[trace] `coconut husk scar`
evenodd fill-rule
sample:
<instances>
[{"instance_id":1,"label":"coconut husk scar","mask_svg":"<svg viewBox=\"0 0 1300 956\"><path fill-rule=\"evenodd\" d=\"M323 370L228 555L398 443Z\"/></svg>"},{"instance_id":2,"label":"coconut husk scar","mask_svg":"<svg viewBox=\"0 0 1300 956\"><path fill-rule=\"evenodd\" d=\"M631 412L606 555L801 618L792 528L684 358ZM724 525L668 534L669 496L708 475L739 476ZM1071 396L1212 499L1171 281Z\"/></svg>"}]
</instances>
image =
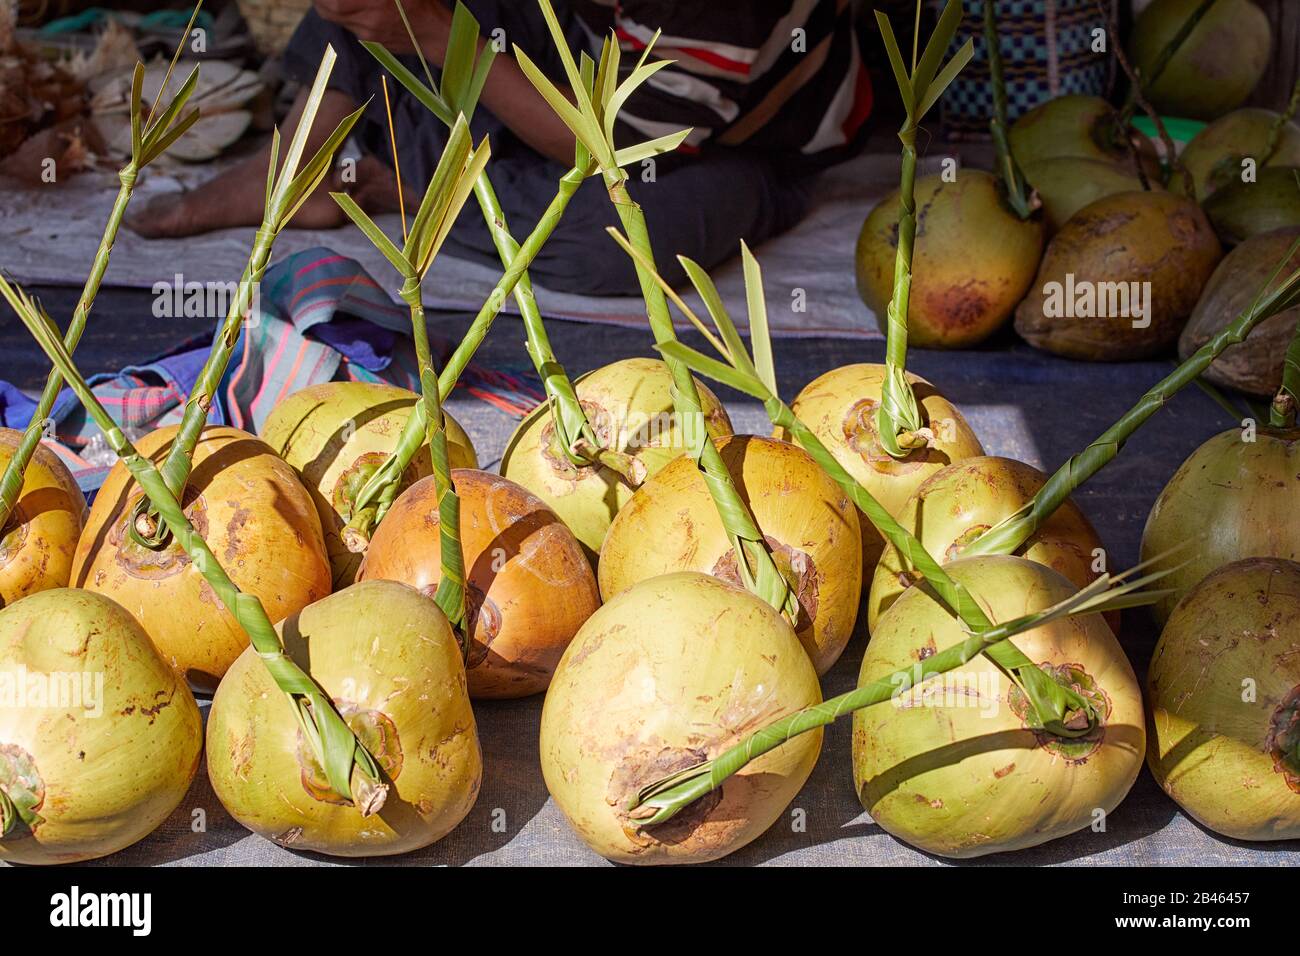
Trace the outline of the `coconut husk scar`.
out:
<instances>
[{"instance_id":1,"label":"coconut husk scar","mask_svg":"<svg viewBox=\"0 0 1300 956\"><path fill-rule=\"evenodd\" d=\"M897 184L897 158L863 155L823 173L811 211L797 226L759 248L774 302L790 301L790 307L773 306L770 321L774 335L880 339L875 318L856 294L852 270L844 268L846 250L852 250L865 215ZM6 198L6 268L15 281L27 285L81 283L99 237L78 224L103 220L113 199L108 179L96 174L84 174L59 183L58 189L24 189L0 176L0 187ZM226 230L180 240L144 240L125 228L120 235L104 282L119 287L149 288L172 277L159 274L158 262L172 263L188 282L225 282L240 274L247 256L248 230ZM449 248L436 260L423 287L427 308L476 311L499 279L500 270L454 257ZM277 239L276 258L322 245L357 261L385 289L399 286L394 269L357 229L319 231L289 229ZM644 302L638 297L592 297L553 292L539 286L536 293L544 316L550 318L645 327ZM153 193L190 187L227 167L221 160L198 167L169 167L142 178L135 201L141 208ZM743 320L746 313L740 261L736 259L712 272L728 309ZM944 156L932 154L918 164L921 174L938 172ZM396 217L376 219L391 234L400 234ZM695 309L703 308L694 292L686 297ZM609 242L608 236L596 235L592 242ZM512 300L503 311L516 311Z\"/></svg>"},{"instance_id":2,"label":"coconut husk scar","mask_svg":"<svg viewBox=\"0 0 1300 956\"><path fill-rule=\"evenodd\" d=\"M281 398L314 384L334 380L386 382L413 390L418 389L418 375L406 309L398 306L358 262L319 247L282 258L264 277L257 318L243 334L208 419L213 424L227 424L259 434L268 415ZM167 355L89 380L98 396L113 407L123 428L133 435L180 421L189 390L198 376L208 352L211 337L205 334ZM52 412L63 456L84 491L98 489L115 458L97 439L99 431L66 387ZM459 380L461 391L520 418L542 399L541 387L529 369L497 369L471 364ZM37 402L0 380L0 426L23 430L29 422ZM431 335L431 344L441 364L456 344ZM182 286L169 305L182 315L186 294Z\"/></svg>"}]
</instances>

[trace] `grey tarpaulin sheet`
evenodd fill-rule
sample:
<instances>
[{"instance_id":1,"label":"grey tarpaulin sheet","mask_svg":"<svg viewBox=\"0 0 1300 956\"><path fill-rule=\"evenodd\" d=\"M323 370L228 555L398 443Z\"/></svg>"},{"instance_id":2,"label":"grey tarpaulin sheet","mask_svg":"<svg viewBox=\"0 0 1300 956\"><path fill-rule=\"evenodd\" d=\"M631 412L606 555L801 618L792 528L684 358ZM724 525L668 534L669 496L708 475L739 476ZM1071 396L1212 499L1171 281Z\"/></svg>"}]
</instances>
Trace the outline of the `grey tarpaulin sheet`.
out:
<instances>
[{"instance_id":1,"label":"grey tarpaulin sheet","mask_svg":"<svg viewBox=\"0 0 1300 956\"><path fill-rule=\"evenodd\" d=\"M861 224L874 203L897 182L898 155L867 154L827 171L819 181L814 208L798 226L759 248L769 289L782 289L788 303L795 289L806 290L807 309L773 308L770 321L775 335L824 335L855 338L879 336L876 324L855 293L851 255ZM80 284L99 240L99 228L85 229L83 224L104 222L116 191L114 175L95 172L41 187L24 187L0 176L0 210L6 227L2 266L18 281L27 284ZM147 289L179 272L186 283L228 282L242 274L253 229L228 229L190 239L145 241L123 228L105 278L107 285ZM424 285L427 306L457 310L478 309L497 281L500 271L444 254L437 259ZM276 242L277 257L323 245L362 262L376 280L395 291L400 284L395 270L357 229L287 230ZM576 296L538 287L537 299L547 317L637 326L642 315L640 298ZM200 168L175 165L147 171L132 203L142 205L154 193L192 187L221 168L216 164ZM743 326L745 321L743 278L739 262L733 260L713 273L732 316ZM378 218L390 236L401 233L396 215ZM924 159L920 171L938 170L939 155ZM597 231L591 242L613 242ZM521 242L525 224L512 223ZM703 316L697 296L686 297ZM475 207L462 214L479 216Z\"/></svg>"},{"instance_id":2,"label":"grey tarpaulin sheet","mask_svg":"<svg viewBox=\"0 0 1300 956\"><path fill-rule=\"evenodd\" d=\"M962 408L990 453L1016 457L1052 469L1096 436L1171 366L1167 361L1100 366L1065 362L1004 341L988 350L955 353L913 352L913 368L936 383ZM540 776L537 743L541 698L475 705L486 763L483 790L471 814L451 835L427 850L394 859L364 861L372 865L589 865L603 863L574 836L547 795ZM1109 818L1106 833L1084 832L1029 851L983 858L974 865L1033 864L1133 865L1178 864L1300 865L1300 841L1253 845L1224 840L1197 826L1161 793L1145 771L1132 793ZM912 850L874 826L856 801L849 765L849 725L845 721L828 729L820 763L792 806L805 810L806 832L797 832L785 821L723 863L790 865L930 865L943 862ZM1231 425L1220 408L1192 389L1163 410L1076 499L1097 526L1117 565L1134 561L1145 516L1165 479L1200 442ZM219 806L201 773L181 808L152 837L95 865L322 865L348 862L284 850L241 829ZM778 377L787 397L819 373L844 362L882 360L880 343L800 339L779 344ZM556 349L576 373L628 354L648 354L646 334L621 329L561 324L553 331ZM451 408L470 431L486 467L492 467L514 423L482 402L457 400ZM517 322L506 322L489 335L479 358L488 364L520 363L522 332ZM1141 674L1155 640L1140 611L1126 615L1123 641ZM861 633L823 683L827 696L852 688L866 638ZM26 349L12 322L0 317L0 374L14 376L9 357L20 358ZM767 430L760 408L733 394L726 396L738 430ZM130 329L130 297L117 292L100 301L97 319ZM95 345L89 339L82 354L88 371L97 371ZM464 327L463 319L441 319L449 334ZM202 811L206 829L194 833L195 811ZM57 315L71 306L46 296ZM148 297L133 293L137 308L147 309ZM100 326L99 340L112 339L112 328Z\"/></svg>"}]
</instances>

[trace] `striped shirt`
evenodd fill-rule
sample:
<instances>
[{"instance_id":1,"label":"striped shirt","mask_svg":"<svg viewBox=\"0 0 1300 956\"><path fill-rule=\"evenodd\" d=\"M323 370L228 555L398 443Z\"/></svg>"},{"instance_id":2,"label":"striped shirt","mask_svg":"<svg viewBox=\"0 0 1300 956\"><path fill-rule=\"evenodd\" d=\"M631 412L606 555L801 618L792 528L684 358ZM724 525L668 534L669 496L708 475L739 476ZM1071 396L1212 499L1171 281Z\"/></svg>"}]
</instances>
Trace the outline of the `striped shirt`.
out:
<instances>
[{"instance_id":1,"label":"striped shirt","mask_svg":"<svg viewBox=\"0 0 1300 956\"><path fill-rule=\"evenodd\" d=\"M714 0L691 2L664 0L598 0L613 9L613 27L623 53L623 72L629 72L657 29L661 31L651 57L676 61L653 76L627 103L620 118L636 134L628 139L654 138L689 126L693 128L681 151L690 152L711 144L760 150L806 170L840 160L853 145L872 107L872 87L855 32L851 0Z\"/></svg>"}]
</instances>

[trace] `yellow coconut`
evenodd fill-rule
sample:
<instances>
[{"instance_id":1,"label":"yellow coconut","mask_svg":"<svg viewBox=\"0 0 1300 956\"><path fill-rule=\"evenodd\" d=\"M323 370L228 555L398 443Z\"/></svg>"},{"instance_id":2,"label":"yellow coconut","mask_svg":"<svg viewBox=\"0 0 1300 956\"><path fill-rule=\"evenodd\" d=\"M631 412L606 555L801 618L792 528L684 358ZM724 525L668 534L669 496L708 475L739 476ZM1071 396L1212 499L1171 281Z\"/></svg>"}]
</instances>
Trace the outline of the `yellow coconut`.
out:
<instances>
[{"instance_id":1,"label":"yellow coconut","mask_svg":"<svg viewBox=\"0 0 1300 956\"><path fill-rule=\"evenodd\" d=\"M854 364L831 370L809 383L790 405L796 416L813 431L840 464L896 518L909 497L922 482L951 463L983 454L982 446L960 412L919 375L907 374L930 437L925 445L902 459L894 459L883 449L877 436L876 416L886 369L882 364ZM871 523L862 516L863 572L870 576L882 552L884 540ZM778 429L775 437L790 440L791 436Z\"/></svg>"},{"instance_id":2,"label":"yellow coconut","mask_svg":"<svg viewBox=\"0 0 1300 956\"><path fill-rule=\"evenodd\" d=\"M1046 481L1046 475L1028 464L1002 457L973 457L944 468L922 483L896 515L901 525L919 539L927 552L944 564L962 555L963 547L1029 503ZM1068 500L1015 552L1019 556L1054 569L1078 588L1086 587L1107 569L1102 543L1091 523L1074 503ZM921 580L920 574L892 545L888 545L875 570L868 600L868 628L873 634L881 617L905 590ZM1108 621L1115 630L1119 622L1117 614Z\"/></svg>"},{"instance_id":3,"label":"yellow coconut","mask_svg":"<svg viewBox=\"0 0 1300 956\"><path fill-rule=\"evenodd\" d=\"M938 175L919 177L915 184L917 222L908 323L908 342L919 347L963 348L979 343L1003 325L1030 287L1043 250L1044 228L1041 216L1022 221L1004 201L999 181L987 172L963 168L952 183ZM897 189L881 200L865 220L856 247L855 260L858 292L884 331L888 305L893 291L899 227L899 195Z\"/></svg>"},{"instance_id":4,"label":"yellow coconut","mask_svg":"<svg viewBox=\"0 0 1300 956\"><path fill-rule=\"evenodd\" d=\"M444 615L431 599L404 585L387 581L363 581L321 600L277 626L286 652L332 699L340 713L377 760L382 773L381 795L369 789L366 814L334 793L303 734L289 699L277 686L251 646L230 669L214 697L207 727L207 765L214 792L231 815L247 828L283 846L349 857L397 854L427 846L450 832L471 810L481 783L482 761L474 716L470 708L460 648ZM357 772L353 773L354 792L362 793Z\"/></svg>"},{"instance_id":5,"label":"yellow coconut","mask_svg":"<svg viewBox=\"0 0 1300 956\"><path fill-rule=\"evenodd\" d=\"M714 757L766 724L822 700L816 674L790 626L763 601L710 576L680 572L643 581L606 604L589 619L565 653L546 696L541 725L541 761L547 787L573 829L596 853L619 862L647 864L701 862L720 858L754 840L778 820L811 773L821 747L821 728L793 739L761 757L664 824L642 830L629 816L625 805L640 788L672 772Z\"/></svg>"},{"instance_id":6,"label":"yellow coconut","mask_svg":"<svg viewBox=\"0 0 1300 956\"><path fill-rule=\"evenodd\" d=\"M69 863L108 855L141 840L159 826L182 801L198 768L202 744L200 712L186 684L160 656L139 624L122 607L100 594L67 588L46 590L13 603L0 612L0 805L0 861L29 864Z\"/></svg>"},{"instance_id":7,"label":"yellow coconut","mask_svg":"<svg viewBox=\"0 0 1300 956\"><path fill-rule=\"evenodd\" d=\"M1032 725L1032 705L985 655L897 696L893 702L855 711L853 741L854 780L863 805L881 828L917 848L943 856L963 858L1032 847L1096 824L1119 805L1138 776L1146 747L1141 691L1131 666L1111 631L1096 614L1052 621L1015 637L1016 645L1035 663L1056 673L1091 701L1104 720L1085 736L1069 739L1049 735ZM924 588L911 588L880 619L863 661L860 684L909 668L969 637L958 620ZM994 622L1004 622L1048 608L1076 591L1071 583L1048 567L1014 556L991 556L956 560L947 566L950 574L974 594Z\"/></svg>"},{"instance_id":8,"label":"yellow coconut","mask_svg":"<svg viewBox=\"0 0 1300 956\"><path fill-rule=\"evenodd\" d=\"M14 509L0 533L0 608L26 596L46 589L66 587L70 580L73 558L86 513L85 499L68 469L53 451L39 444L24 474L24 482ZM4 471L23 438L22 432L0 427L0 475Z\"/></svg>"},{"instance_id":9,"label":"yellow coconut","mask_svg":"<svg viewBox=\"0 0 1300 956\"><path fill-rule=\"evenodd\" d=\"M1230 838L1245 840L1300 839L1300 563L1273 558L1251 558L1220 567L1191 590L1169 618L1154 654L1147 677L1151 720L1148 763L1159 785L1200 823Z\"/></svg>"},{"instance_id":10,"label":"yellow coconut","mask_svg":"<svg viewBox=\"0 0 1300 956\"><path fill-rule=\"evenodd\" d=\"M274 623L330 593L330 571L315 507L294 471L263 442L248 433L229 427L206 427L198 443L184 501L187 516L240 590L258 597ZM200 689L212 689L247 645L249 638L173 538L160 551L141 546L130 535L127 526L143 493L120 460L111 470L95 500L77 548L73 570L73 583L113 598L136 617L166 660ZM160 464L171 448L175 425L153 431L135 443L139 452Z\"/></svg>"},{"instance_id":11,"label":"yellow coconut","mask_svg":"<svg viewBox=\"0 0 1300 956\"><path fill-rule=\"evenodd\" d=\"M352 513L353 497L392 452L418 398L415 393L392 385L357 382L326 382L300 390L276 406L263 425L260 438L296 470L313 497L323 532L336 590L354 582L361 556L346 548L340 535ZM462 427L444 410L449 456L453 468L477 468L476 452ZM403 475L402 489L433 472L428 446L424 446Z\"/></svg>"},{"instance_id":12,"label":"yellow coconut","mask_svg":"<svg viewBox=\"0 0 1300 956\"><path fill-rule=\"evenodd\" d=\"M634 457L637 480L651 476L686 449L696 426L678 421L671 394L672 379L661 360L636 357L616 362L585 375L575 383L576 393L602 446ZM558 446L548 406L543 405L521 422L504 451L500 473L538 496L575 534L594 564L611 522L636 490L623 477L603 466L574 467ZM706 386L697 382L705 414L704 426L710 436L716 438L731 434L731 424L723 406Z\"/></svg>"},{"instance_id":13,"label":"yellow coconut","mask_svg":"<svg viewBox=\"0 0 1300 956\"><path fill-rule=\"evenodd\" d=\"M460 502L460 529L468 589L471 646L467 661L469 690L472 698L508 698L528 696L545 690L563 652L579 628L601 604L593 570L575 536L541 500L505 478L477 470L457 469L451 474ZM358 578L397 580L433 596L442 577L437 488L433 478L424 478L398 497L372 539Z\"/></svg>"},{"instance_id":14,"label":"yellow coconut","mask_svg":"<svg viewBox=\"0 0 1300 956\"><path fill-rule=\"evenodd\" d=\"M1300 521L1297 517L1297 504L1300 500L1300 429L1231 429L1208 440L1185 461L1163 489L1149 515L1142 537L1143 560L1161 557L1163 566L1178 566L1160 585L1174 590L1175 594L1153 607L1158 621L1165 622L1178 601L1209 573L1226 564L1249 557L1275 557L1300 561Z\"/></svg>"},{"instance_id":15,"label":"yellow coconut","mask_svg":"<svg viewBox=\"0 0 1300 956\"><path fill-rule=\"evenodd\" d=\"M820 675L839 658L853 632L861 591L861 538L856 508L835 482L801 449L784 441L754 436L735 436L717 441L725 465L769 545L778 567L790 582L801 606L796 630ZM601 552L599 575L601 594L606 601L641 581L671 572L698 571L741 585L734 550L711 497L702 471L691 458L683 455L646 482L613 521Z\"/></svg>"}]
</instances>

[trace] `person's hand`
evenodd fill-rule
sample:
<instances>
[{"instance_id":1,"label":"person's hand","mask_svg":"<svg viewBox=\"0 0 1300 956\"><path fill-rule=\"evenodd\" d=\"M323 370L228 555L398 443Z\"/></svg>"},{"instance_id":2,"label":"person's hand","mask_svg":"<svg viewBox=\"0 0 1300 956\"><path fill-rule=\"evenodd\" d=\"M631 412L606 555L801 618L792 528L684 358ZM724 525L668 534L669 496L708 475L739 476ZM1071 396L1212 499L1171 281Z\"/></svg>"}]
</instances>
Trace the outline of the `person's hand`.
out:
<instances>
[{"instance_id":1,"label":"person's hand","mask_svg":"<svg viewBox=\"0 0 1300 956\"><path fill-rule=\"evenodd\" d=\"M394 0L313 0L319 16L346 29L363 41L376 42L396 54L407 54L415 52ZM440 0L402 0L409 20L426 56L441 65L450 31L451 12Z\"/></svg>"}]
</instances>

